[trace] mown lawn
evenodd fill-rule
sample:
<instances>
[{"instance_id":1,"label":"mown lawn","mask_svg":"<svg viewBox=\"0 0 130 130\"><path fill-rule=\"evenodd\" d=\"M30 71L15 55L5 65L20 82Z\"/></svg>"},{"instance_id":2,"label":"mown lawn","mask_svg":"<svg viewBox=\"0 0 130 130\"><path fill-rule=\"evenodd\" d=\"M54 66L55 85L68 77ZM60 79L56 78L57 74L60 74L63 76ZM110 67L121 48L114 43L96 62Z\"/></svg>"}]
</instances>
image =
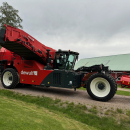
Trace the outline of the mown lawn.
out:
<instances>
[{"instance_id":1,"label":"mown lawn","mask_svg":"<svg viewBox=\"0 0 130 130\"><path fill-rule=\"evenodd\" d=\"M80 130L96 130L96 128L92 127L80 122L73 119L69 119L59 112L58 114L53 112L51 112L47 109L43 107L42 108L37 106L33 104L26 103L21 101L19 101L2 96L0 96L0 130Z\"/></svg>"},{"instance_id":2,"label":"mown lawn","mask_svg":"<svg viewBox=\"0 0 130 130\"><path fill-rule=\"evenodd\" d=\"M32 129L39 130L52 130L50 129L57 130L72 130L70 129L77 130L81 129L86 130L93 130L97 129L102 130L129 130L130 128L130 110L124 111L120 109L114 110L113 109L109 110L107 108L104 112L104 108L100 108L101 110L97 109L96 105L91 107L92 108L88 108L86 105L78 104L77 105L72 102L71 103L67 102L64 102L59 99L54 100L50 98L46 97L37 97L28 95L24 95L7 90L1 90L0 88L0 130L34 130ZM101 115L103 116L98 116Z\"/></svg>"}]
</instances>

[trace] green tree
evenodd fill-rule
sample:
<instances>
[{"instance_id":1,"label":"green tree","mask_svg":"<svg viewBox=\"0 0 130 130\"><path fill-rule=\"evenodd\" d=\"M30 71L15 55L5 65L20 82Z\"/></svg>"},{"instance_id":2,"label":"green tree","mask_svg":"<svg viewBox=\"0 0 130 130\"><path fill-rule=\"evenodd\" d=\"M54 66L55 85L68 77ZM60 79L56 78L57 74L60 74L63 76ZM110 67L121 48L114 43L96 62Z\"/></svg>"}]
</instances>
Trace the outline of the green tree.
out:
<instances>
[{"instance_id":1,"label":"green tree","mask_svg":"<svg viewBox=\"0 0 130 130\"><path fill-rule=\"evenodd\" d=\"M23 21L22 20L19 16L18 13L19 11L15 9L6 2L3 2L3 6L0 6L0 27L5 28L4 25L5 24L10 25L17 28L23 28L21 24L19 24Z\"/></svg>"}]
</instances>

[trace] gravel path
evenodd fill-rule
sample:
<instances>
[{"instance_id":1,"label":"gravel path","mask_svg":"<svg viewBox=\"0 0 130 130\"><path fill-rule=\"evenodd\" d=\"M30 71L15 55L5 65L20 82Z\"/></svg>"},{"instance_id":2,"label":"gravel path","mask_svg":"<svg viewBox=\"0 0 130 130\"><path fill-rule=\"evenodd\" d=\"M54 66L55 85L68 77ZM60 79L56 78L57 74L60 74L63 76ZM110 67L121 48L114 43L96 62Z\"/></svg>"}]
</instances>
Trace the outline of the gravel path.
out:
<instances>
[{"instance_id":1,"label":"gravel path","mask_svg":"<svg viewBox=\"0 0 130 130\"><path fill-rule=\"evenodd\" d=\"M65 101L73 102L77 104L78 103L84 104L88 106L95 106L99 107L110 108L110 109L112 108L116 109L117 108L126 109L130 109L130 96L125 96L115 95L110 101L106 102L101 102L92 100L89 96L86 91L76 89L78 90L74 91L73 89L68 89L52 87L47 88L34 86L30 86L26 85L28 86L24 86L13 89L9 89L12 91L18 92L26 95L41 96L51 97L51 98L55 99L57 98L62 100ZM4 89L1 83L0 81L0 89Z\"/></svg>"}]
</instances>

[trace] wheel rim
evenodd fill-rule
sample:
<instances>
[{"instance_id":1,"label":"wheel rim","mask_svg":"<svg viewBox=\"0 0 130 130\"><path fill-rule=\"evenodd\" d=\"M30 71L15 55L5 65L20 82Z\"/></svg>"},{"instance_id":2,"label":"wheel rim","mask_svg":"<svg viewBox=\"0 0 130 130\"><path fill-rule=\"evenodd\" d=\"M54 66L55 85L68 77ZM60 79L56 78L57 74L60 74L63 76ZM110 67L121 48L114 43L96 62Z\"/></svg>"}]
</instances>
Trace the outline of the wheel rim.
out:
<instances>
[{"instance_id":1,"label":"wheel rim","mask_svg":"<svg viewBox=\"0 0 130 130\"><path fill-rule=\"evenodd\" d=\"M13 76L11 72L9 71L8 71L4 73L3 78L3 82L6 86L10 86L13 82Z\"/></svg>"},{"instance_id":2,"label":"wheel rim","mask_svg":"<svg viewBox=\"0 0 130 130\"><path fill-rule=\"evenodd\" d=\"M109 83L106 79L102 78L96 78L94 79L93 79L90 85L90 88L93 94L98 97L104 97L108 95L110 91L110 84Z\"/></svg>"}]
</instances>

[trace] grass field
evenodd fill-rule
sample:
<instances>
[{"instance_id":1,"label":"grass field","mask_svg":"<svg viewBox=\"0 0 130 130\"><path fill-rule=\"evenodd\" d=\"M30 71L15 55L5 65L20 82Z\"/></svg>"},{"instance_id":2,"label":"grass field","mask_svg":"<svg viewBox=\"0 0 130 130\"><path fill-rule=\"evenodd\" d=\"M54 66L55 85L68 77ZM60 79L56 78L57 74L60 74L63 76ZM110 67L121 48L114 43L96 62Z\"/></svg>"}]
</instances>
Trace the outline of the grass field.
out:
<instances>
[{"instance_id":1,"label":"grass field","mask_svg":"<svg viewBox=\"0 0 130 130\"><path fill-rule=\"evenodd\" d=\"M125 91L117 90L116 94L119 95L130 96L130 92L129 91Z\"/></svg>"},{"instance_id":2,"label":"grass field","mask_svg":"<svg viewBox=\"0 0 130 130\"><path fill-rule=\"evenodd\" d=\"M69 119L59 112L57 115L57 113L51 112L47 109L43 107L42 108L35 105L19 101L0 96L0 130L38 130L68 130L66 129L73 130L79 130L79 128L82 130L96 130L96 128L94 128L83 123L77 121L73 119Z\"/></svg>"},{"instance_id":3,"label":"grass field","mask_svg":"<svg viewBox=\"0 0 130 130\"><path fill-rule=\"evenodd\" d=\"M99 114L101 115L103 111L104 108L101 108L101 110L98 110L96 106L91 106L93 107L89 108L85 105L80 104L76 105L72 102L72 103L67 102L63 102L59 99L53 100L51 98L45 97L35 97L28 95L23 95L7 90L1 90L0 88L0 130L27 130L25 129L30 130L36 129L43 130L41 129L49 130L53 129L54 130L62 130L66 129L71 130L71 129L76 130L80 129L87 130L94 130L98 129L103 130L129 130L130 128L130 111L124 111L120 109L114 110L109 110L107 108L105 112L104 110L103 116L99 116Z\"/></svg>"}]
</instances>

